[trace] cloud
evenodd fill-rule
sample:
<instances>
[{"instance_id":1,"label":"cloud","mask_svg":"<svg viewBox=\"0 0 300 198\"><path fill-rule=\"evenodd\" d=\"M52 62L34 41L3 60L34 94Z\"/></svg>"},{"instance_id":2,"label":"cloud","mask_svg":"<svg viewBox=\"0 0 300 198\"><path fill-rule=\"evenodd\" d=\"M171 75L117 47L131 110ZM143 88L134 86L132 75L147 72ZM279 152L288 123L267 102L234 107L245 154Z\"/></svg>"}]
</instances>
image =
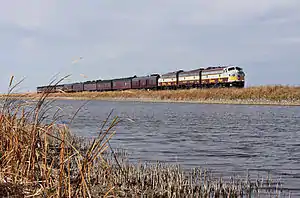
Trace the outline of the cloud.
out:
<instances>
[{"instance_id":1,"label":"cloud","mask_svg":"<svg viewBox=\"0 0 300 198\"><path fill-rule=\"evenodd\" d=\"M94 0L90 1L66 0L67 1L49 0L40 1L34 0L22 1L12 0L4 3L0 10L0 29L3 35L0 39L1 51L0 61L1 69L8 72L0 74L3 79L11 72L15 73L20 76L27 76L27 87L34 89L37 85L47 83L52 76L58 72L65 74L72 73L74 81L86 80L79 77L81 72L92 79L97 78L110 78L134 75L142 75L150 73L162 73L179 69L191 69L208 65L237 64L244 67L249 76L248 80L249 84L282 83L300 83L295 73L299 72L300 59L297 54L300 48L298 36L300 32L298 25L300 18L300 2L295 0L284 1L280 0L251 1L221 0L204 1L194 0L181 1L177 0L162 0L142 1L134 0L122 1L110 0L98 1ZM280 72L283 63L288 63L286 79L280 78ZM72 65L71 61L74 56L83 56L84 60L80 64ZM271 73L270 78L256 73L260 70Z\"/></svg>"},{"instance_id":2,"label":"cloud","mask_svg":"<svg viewBox=\"0 0 300 198\"><path fill-rule=\"evenodd\" d=\"M57 1L51 1L47 0L45 1L31 0L27 1L15 0L10 0L12 1L3 2L1 7L0 18L0 22L3 23L13 24L24 28L37 28L41 26L47 19L50 15L52 15L51 11L53 7Z\"/></svg>"},{"instance_id":3,"label":"cloud","mask_svg":"<svg viewBox=\"0 0 300 198\"><path fill-rule=\"evenodd\" d=\"M296 37L288 37L280 39L276 42L279 44L283 44L292 45L299 45L300 43L300 37L294 36Z\"/></svg>"},{"instance_id":4,"label":"cloud","mask_svg":"<svg viewBox=\"0 0 300 198\"><path fill-rule=\"evenodd\" d=\"M189 13L185 19L187 23L202 25L222 24L227 23L233 23L246 22L249 20L271 13L275 10L284 10L293 8L296 5L300 5L298 1L267 0L261 1L256 0L252 1L244 1L230 0L226 1L220 0L214 0L212 1L205 1L201 4L195 2L195 6L193 6L193 11Z\"/></svg>"}]
</instances>

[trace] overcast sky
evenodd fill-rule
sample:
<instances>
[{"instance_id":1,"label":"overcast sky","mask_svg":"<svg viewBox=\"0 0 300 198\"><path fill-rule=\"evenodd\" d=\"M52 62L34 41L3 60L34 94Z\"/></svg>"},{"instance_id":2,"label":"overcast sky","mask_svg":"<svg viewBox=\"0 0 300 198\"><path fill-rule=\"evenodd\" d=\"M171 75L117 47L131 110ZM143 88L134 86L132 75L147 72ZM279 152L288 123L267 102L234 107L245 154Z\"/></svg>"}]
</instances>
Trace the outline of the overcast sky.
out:
<instances>
[{"instance_id":1,"label":"overcast sky","mask_svg":"<svg viewBox=\"0 0 300 198\"><path fill-rule=\"evenodd\" d=\"M89 79L103 79L155 73L163 73L181 69L186 70L209 66L228 65L237 65L243 68L246 74L246 86L273 84L283 84L300 85L300 11L300 0L255 0L249 1L227 0L133 0L120 1L112 0L92 0L88 1L70 0L11 0L1 2L0 13L0 50L1 79L0 92L6 91L10 75L15 75L17 79L26 78L19 91L35 90L36 86L48 83L54 75L60 72L60 76L72 74L70 81L81 81ZM72 59L80 56L84 58L78 62L72 65ZM79 75L83 74L89 78Z\"/></svg>"}]
</instances>

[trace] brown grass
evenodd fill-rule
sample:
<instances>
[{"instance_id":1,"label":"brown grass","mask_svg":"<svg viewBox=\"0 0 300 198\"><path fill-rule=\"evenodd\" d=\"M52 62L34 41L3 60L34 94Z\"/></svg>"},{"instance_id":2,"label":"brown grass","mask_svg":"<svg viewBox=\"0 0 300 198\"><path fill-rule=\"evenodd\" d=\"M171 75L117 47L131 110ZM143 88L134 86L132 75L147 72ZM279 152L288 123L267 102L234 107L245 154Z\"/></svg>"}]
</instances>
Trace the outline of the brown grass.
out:
<instances>
[{"instance_id":1,"label":"brown grass","mask_svg":"<svg viewBox=\"0 0 300 198\"><path fill-rule=\"evenodd\" d=\"M89 92L67 93L54 93L49 95L49 97L54 98L77 99L104 99L129 100L152 101L163 101L186 102L218 103L231 103L254 104L272 104L295 105L300 105L300 87L283 86L278 85L274 86L261 86L245 88L241 89L237 88L199 89L179 90L164 90L156 91L134 90L119 91L99 92ZM15 97L33 97L39 94L31 93L26 93L22 94L16 94Z\"/></svg>"},{"instance_id":2,"label":"brown grass","mask_svg":"<svg viewBox=\"0 0 300 198\"><path fill-rule=\"evenodd\" d=\"M265 188L278 194L280 189L277 182L258 180L252 182L247 178L240 180L235 179L225 182L220 178L214 179L206 170L196 169L190 173L183 172L179 165L164 165L159 163L152 165L141 164L135 165L128 163L121 152L121 159L117 157L110 146L109 141L115 133L112 128L119 122L118 118L113 118L109 125L109 117L104 121L97 138L87 141L73 135L67 126L56 126L55 119L46 123L44 119L47 114L48 107L52 100L47 100L48 94L39 95L35 102L29 103L11 99L11 92L14 87L11 79L10 90L3 101L0 118L0 197L139 197L143 196L154 197L201 197L210 195L228 197L238 197L249 193L257 193ZM192 90L179 92L196 92ZM111 92L102 94L119 94ZM163 92L172 94L177 92Z\"/></svg>"},{"instance_id":3,"label":"brown grass","mask_svg":"<svg viewBox=\"0 0 300 198\"><path fill-rule=\"evenodd\" d=\"M44 102L48 95L43 93L35 104L29 104L24 102L11 100L7 96L2 105L0 120L0 178L2 189L0 192L0 197L11 196L22 197L26 196L51 197L91 197L91 181L95 176L94 164L96 160L100 161L103 166L98 168L106 169L105 166L108 162L100 156L108 148L107 144L112 135L111 130L118 121L117 117L105 131L104 126L100 129L98 138L94 139L89 145L83 146L79 140L70 133L67 126L57 126L54 119L51 123L43 123L43 117L47 112L48 105L52 101ZM103 188L104 191L109 192L110 189ZM11 190L17 186L19 190ZM12 79L9 86L12 87ZM10 96L11 88L8 94Z\"/></svg>"}]
</instances>

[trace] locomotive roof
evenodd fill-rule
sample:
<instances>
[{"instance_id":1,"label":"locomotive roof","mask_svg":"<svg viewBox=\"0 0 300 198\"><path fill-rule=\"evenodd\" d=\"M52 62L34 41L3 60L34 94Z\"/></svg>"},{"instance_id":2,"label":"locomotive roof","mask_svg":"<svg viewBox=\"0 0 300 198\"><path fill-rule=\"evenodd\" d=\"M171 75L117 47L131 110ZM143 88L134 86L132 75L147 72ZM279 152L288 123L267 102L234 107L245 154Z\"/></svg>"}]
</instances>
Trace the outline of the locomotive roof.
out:
<instances>
[{"instance_id":1,"label":"locomotive roof","mask_svg":"<svg viewBox=\"0 0 300 198\"><path fill-rule=\"evenodd\" d=\"M220 66L218 67L214 67L200 68L186 71L180 70L175 72L171 72L161 75L164 76L169 76L176 75L177 72L181 72L181 74L197 73L201 71L207 72L212 71L217 71L222 70L227 67L223 66Z\"/></svg>"},{"instance_id":2,"label":"locomotive roof","mask_svg":"<svg viewBox=\"0 0 300 198\"><path fill-rule=\"evenodd\" d=\"M167 76L171 76L175 75L180 72L183 72L183 70L180 70L176 71L170 72L160 75L163 77Z\"/></svg>"},{"instance_id":3,"label":"locomotive roof","mask_svg":"<svg viewBox=\"0 0 300 198\"><path fill-rule=\"evenodd\" d=\"M206 71L213 71L222 70L227 67L225 66L220 66L218 67L208 67L203 70Z\"/></svg>"},{"instance_id":4,"label":"locomotive roof","mask_svg":"<svg viewBox=\"0 0 300 198\"><path fill-rule=\"evenodd\" d=\"M227 67L225 66L221 66L215 67L211 66L211 67L204 68L200 68L192 70L187 71L181 70L170 72L166 73L161 75L162 77L173 76L177 74L177 73L181 73L186 74L191 73L200 72L200 70L205 71L203 72L214 71L224 70L223 69Z\"/></svg>"},{"instance_id":5,"label":"locomotive roof","mask_svg":"<svg viewBox=\"0 0 300 198\"><path fill-rule=\"evenodd\" d=\"M204 70L204 68L200 68L196 69L187 71L184 71L180 74L184 74L195 73L197 72L198 73L202 70Z\"/></svg>"}]
</instances>

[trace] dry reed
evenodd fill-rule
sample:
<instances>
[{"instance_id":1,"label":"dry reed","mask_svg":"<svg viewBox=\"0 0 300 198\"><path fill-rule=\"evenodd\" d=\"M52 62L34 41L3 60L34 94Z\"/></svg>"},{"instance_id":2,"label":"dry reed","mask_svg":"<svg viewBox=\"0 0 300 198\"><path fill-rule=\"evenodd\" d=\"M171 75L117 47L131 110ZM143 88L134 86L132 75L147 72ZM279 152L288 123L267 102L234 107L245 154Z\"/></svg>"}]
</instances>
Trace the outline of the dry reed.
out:
<instances>
[{"instance_id":1,"label":"dry reed","mask_svg":"<svg viewBox=\"0 0 300 198\"><path fill-rule=\"evenodd\" d=\"M0 197L7 197L133 197L243 197L249 194L257 194L265 188L279 194L281 189L276 184L259 180L252 182L248 179L242 180L233 179L226 182L219 178L215 179L206 170L195 169L190 173L183 171L179 165L166 165L158 163L152 165L144 164L135 165L127 162L124 152L114 153L110 145L109 141L115 133L114 128L119 121L117 116L109 124L109 117L104 121L97 137L89 141L74 136L66 125L57 127L54 120L49 123L44 122L52 100L47 100L48 94L43 94L33 103L17 100L12 100L10 96L14 87L11 79L9 92L3 101L0 119ZM166 90L165 93L173 94ZM118 94L112 92L107 94Z\"/></svg>"},{"instance_id":2,"label":"dry reed","mask_svg":"<svg viewBox=\"0 0 300 198\"><path fill-rule=\"evenodd\" d=\"M241 89L239 88L224 88L202 89L174 90L161 90L157 91L153 90L148 91L142 90L111 91L105 92L88 92L66 93L53 93L48 96L54 98L84 99L117 99L124 100L129 99L145 101L178 101L187 102L192 101L196 102L223 103L231 103L254 104L271 104L300 105L300 87L285 86L279 85L272 86L265 86L249 87ZM37 95L34 93L26 93L22 94L16 94L15 97L31 97Z\"/></svg>"},{"instance_id":3,"label":"dry reed","mask_svg":"<svg viewBox=\"0 0 300 198\"><path fill-rule=\"evenodd\" d=\"M0 181L2 188L0 196L13 196L22 197L27 196L50 197L91 197L91 181L93 176L94 170L93 166L96 159L101 159L101 164L107 164L101 155L108 147L107 143L114 133L110 131L118 121L116 117L109 127L104 130L105 125L100 129L99 136L89 145L83 147L80 141L70 133L67 126L57 126L54 119L51 123L44 123L44 116L51 101L46 101L48 94L43 94L34 105L24 102L10 99L9 95L14 87L11 79L9 92L3 102L2 106L0 124ZM17 186L19 190L10 190Z\"/></svg>"}]
</instances>

